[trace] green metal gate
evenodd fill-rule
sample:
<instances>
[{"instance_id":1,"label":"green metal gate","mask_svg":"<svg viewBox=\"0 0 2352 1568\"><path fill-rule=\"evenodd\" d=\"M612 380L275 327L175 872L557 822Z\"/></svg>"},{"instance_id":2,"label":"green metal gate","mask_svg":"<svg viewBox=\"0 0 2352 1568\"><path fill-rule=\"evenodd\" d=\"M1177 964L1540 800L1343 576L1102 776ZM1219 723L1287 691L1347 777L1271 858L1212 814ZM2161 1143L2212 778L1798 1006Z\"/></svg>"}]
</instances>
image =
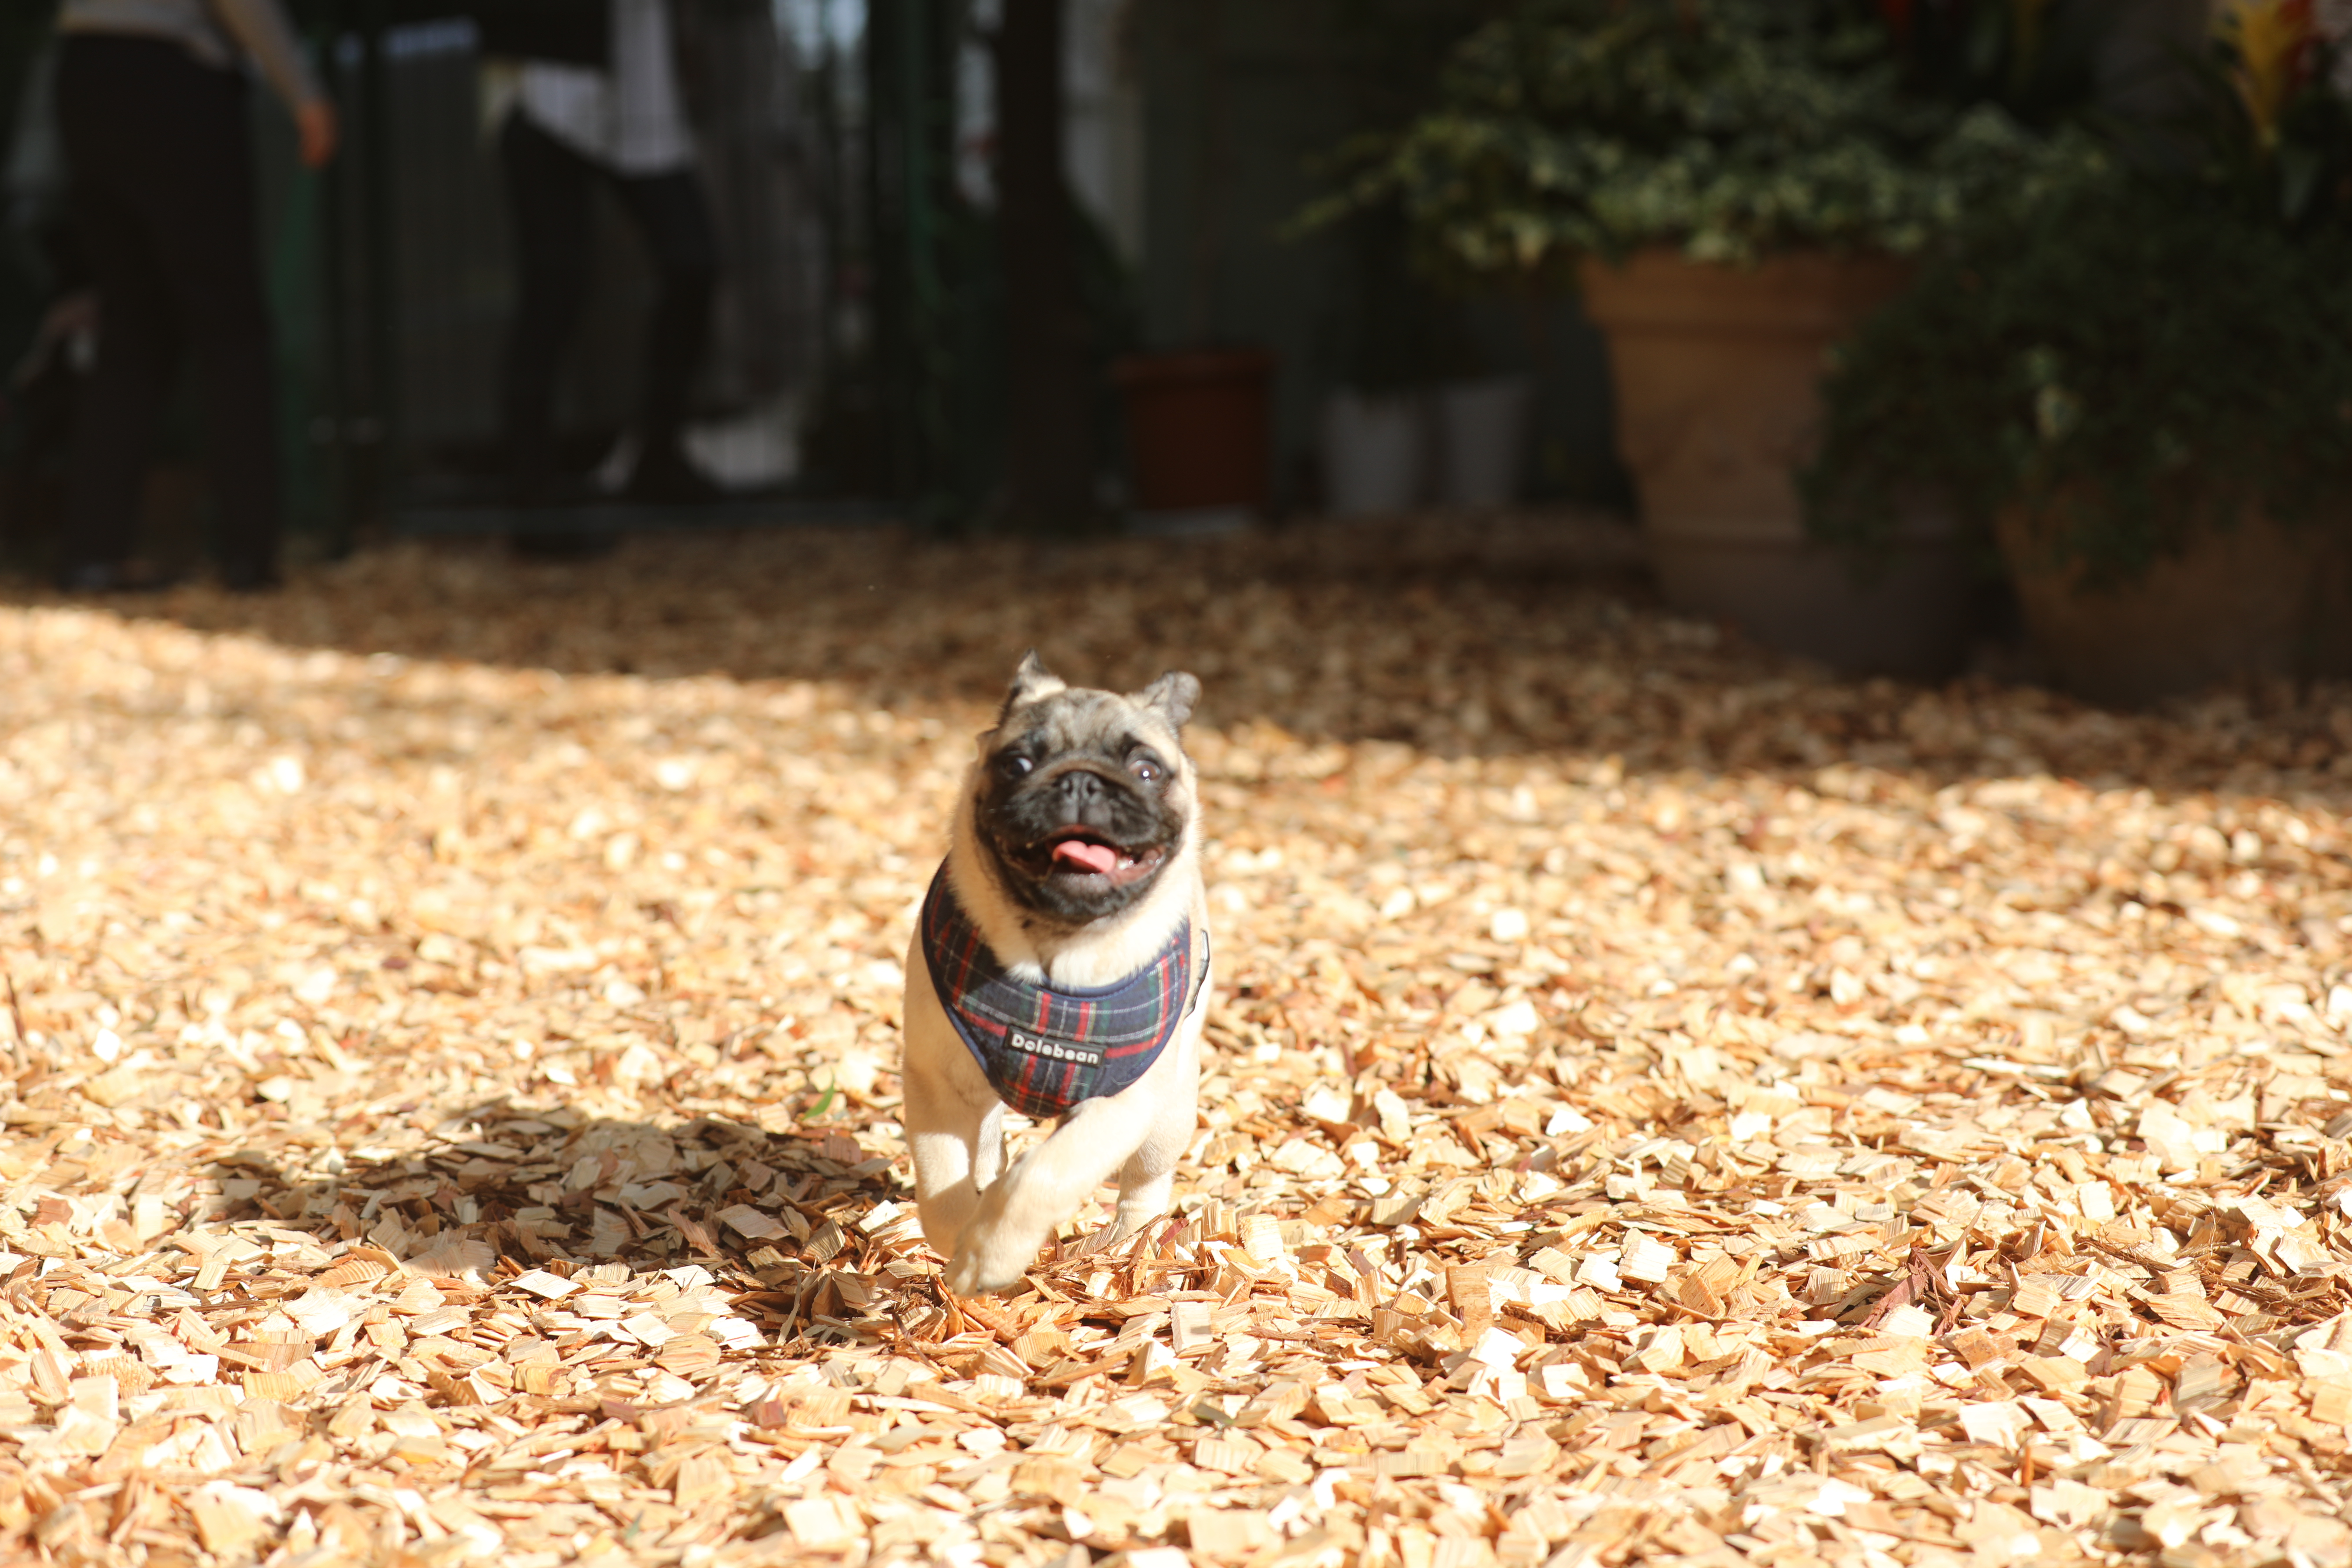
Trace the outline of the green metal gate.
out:
<instances>
[{"instance_id":1,"label":"green metal gate","mask_svg":"<svg viewBox=\"0 0 2352 1568\"><path fill-rule=\"evenodd\" d=\"M254 94L269 295L277 324L290 527L318 552L338 555L364 535L751 525L897 516L937 526L969 510L985 480L974 395L972 221L953 193L954 91L965 0L681 0L718 21L719 69L757 110L700 137L701 167L719 215L726 294L714 359L697 399L708 423L757 413L775 441L797 443L802 461L721 505L665 510L600 499L577 507L513 512L496 489L498 360L511 295L503 206L478 106L483 68L465 11L487 0L293 0L291 6L343 118L343 147L323 174L299 168L285 114L263 91ZM625 423L616 391L634 368L634 331L615 331L644 289L632 241L610 234L600 247L600 302L575 353L571 436L589 447L614 440ZM34 56L48 39L52 5L0 7L0 134L7 134ZM0 366L21 353L45 305L30 268L0 258Z\"/></svg>"},{"instance_id":2,"label":"green metal gate","mask_svg":"<svg viewBox=\"0 0 2352 1568\"><path fill-rule=\"evenodd\" d=\"M716 505L662 509L611 500L516 512L496 493L496 363L510 289L500 203L475 103L481 67L463 17L394 24L388 0L327 0L310 20L348 129L344 152L322 180L296 179L281 206L277 295L288 340L289 384L306 393L299 463L320 521L338 544L362 529L441 533L747 525L894 515L937 522L961 505L950 391L956 380L946 258L955 203L949 182L959 0L702 0L730 27L737 57L772 39L793 100L789 126L723 124L703 138L703 173L719 211L733 307L722 303L722 344L699 398L714 423L784 392L803 459L793 477ZM612 443L625 424L618 391L633 367L634 332L614 330L644 288L631 243L599 243L597 302L575 354L566 430L575 448ZM781 169L793 183L788 255L778 255L770 199ZM740 158L740 143L782 131L777 143Z\"/></svg>"}]
</instances>

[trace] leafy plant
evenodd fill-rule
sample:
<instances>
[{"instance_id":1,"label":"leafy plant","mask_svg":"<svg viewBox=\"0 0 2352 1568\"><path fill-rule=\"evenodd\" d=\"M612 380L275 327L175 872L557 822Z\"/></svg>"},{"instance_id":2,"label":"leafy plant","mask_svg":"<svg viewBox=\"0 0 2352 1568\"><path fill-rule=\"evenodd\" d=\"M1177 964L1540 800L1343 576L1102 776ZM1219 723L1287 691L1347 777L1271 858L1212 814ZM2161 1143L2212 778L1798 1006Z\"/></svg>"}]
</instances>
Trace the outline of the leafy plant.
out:
<instances>
[{"instance_id":1,"label":"leafy plant","mask_svg":"<svg viewBox=\"0 0 2352 1568\"><path fill-rule=\"evenodd\" d=\"M2312 0L2238 0L2221 14L2210 53L2193 74L2201 91L2196 111L2183 128L2200 155L2200 174L2219 190L2272 210L2277 221L2294 226L2341 217L2352 207L2352 106L2333 81L2336 52L2316 21Z\"/></svg>"},{"instance_id":2,"label":"leafy plant","mask_svg":"<svg viewBox=\"0 0 2352 1568\"><path fill-rule=\"evenodd\" d=\"M1642 245L1675 244L1696 259L1745 261L1774 250L1822 246L1913 254L1973 206L2041 164L2047 145L1918 30L1955 9L1835 0L1529 0L1466 37L1445 66L1433 107L1395 132L1358 142L1342 158L1352 174L1306 217L1310 226L1372 207L1400 207L1424 260L1474 275L1533 270L1587 256L1615 258ZM1999 31L1985 65L1998 81L2015 80L2019 103L2049 97L2043 72L2011 69L2009 57L2038 62L2041 36ZM2004 14L2040 16L2048 0L2001 0Z\"/></svg>"},{"instance_id":3,"label":"leafy plant","mask_svg":"<svg viewBox=\"0 0 2352 1568\"><path fill-rule=\"evenodd\" d=\"M2081 563L2093 581L2127 580L2206 528L2231 528L2255 504L2287 522L2310 517L2317 501L2352 487L2352 237L2340 225L2296 235L2185 180L2116 167L1982 220L1851 340L1824 386L1825 428L1821 454L1804 481L1814 532L1832 541L1871 547L1883 542L1907 499L1947 496L1970 521L1988 525L2004 508L2023 508L2053 561Z\"/></svg>"},{"instance_id":4,"label":"leafy plant","mask_svg":"<svg viewBox=\"0 0 2352 1568\"><path fill-rule=\"evenodd\" d=\"M1875 0L1904 64L1906 87L1960 105L1991 101L2030 126L2051 129L2078 115L2095 90L2094 53L2123 0Z\"/></svg>"},{"instance_id":5,"label":"leafy plant","mask_svg":"<svg viewBox=\"0 0 2352 1568\"><path fill-rule=\"evenodd\" d=\"M1907 500L1941 496L1979 526L2018 508L2053 563L2080 564L2094 584L2128 580L2204 530L2231 528L2256 508L2284 522L2347 521L2319 508L2352 494L2352 124L2329 79L2328 48L2298 0L2243 0L2223 15L2186 140L2192 156L2140 163L2109 156L2036 192L1990 205L1927 266L1910 291L1875 315L1845 347L1826 383L1823 445L1803 483L1813 532L1853 546L1883 546Z\"/></svg>"}]
</instances>

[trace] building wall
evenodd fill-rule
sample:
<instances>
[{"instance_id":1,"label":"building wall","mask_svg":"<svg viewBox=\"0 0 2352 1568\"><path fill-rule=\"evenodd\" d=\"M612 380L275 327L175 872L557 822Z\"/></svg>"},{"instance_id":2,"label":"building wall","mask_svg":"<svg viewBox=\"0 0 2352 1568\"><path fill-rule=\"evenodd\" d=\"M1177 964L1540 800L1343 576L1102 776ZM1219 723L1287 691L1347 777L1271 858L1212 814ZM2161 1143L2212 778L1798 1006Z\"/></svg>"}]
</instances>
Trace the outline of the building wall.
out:
<instances>
[{"instance_id":1,"label":"building wall","mask_svg":"<svg viewBox=\"0 0 2352 1568\"><path fill-rule=\"evenodd\" d=\"M1131 0L1130 34L1142 80L1143 246L1137 277L1148 347L1211 343L1257 344L1276 353L1277 484L1282 505L1312 506L1320 489L1314 435L1323 403L1341 385L1388 389L1452 378L1525 371L1538 381L1528 479L1534 496L1616 504L1624 497L1612 443L1603 350L1570 298L1444 295L1412 275L1396 236L1371 220L1303 237L1291 232L1297 214L1320 192L1330 152L1353 132L1402 117L1392 52L1364 28L1365 7L1347 0L1287 0L1277 5L1234 0Z\"/></svg>"}]
</instances>

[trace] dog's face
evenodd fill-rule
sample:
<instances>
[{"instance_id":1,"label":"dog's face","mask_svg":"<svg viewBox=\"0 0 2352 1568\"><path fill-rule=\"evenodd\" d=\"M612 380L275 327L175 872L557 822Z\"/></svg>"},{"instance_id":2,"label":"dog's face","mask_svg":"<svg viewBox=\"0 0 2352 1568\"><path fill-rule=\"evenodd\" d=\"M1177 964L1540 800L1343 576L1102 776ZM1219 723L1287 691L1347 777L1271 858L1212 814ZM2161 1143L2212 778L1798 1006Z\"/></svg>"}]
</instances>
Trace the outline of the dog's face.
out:
<instances>
[{"instance_id":1,"label":"dog's face","mask_svg":"<svg viewBox=\"0 0 2352 1568\"><path fill-rule=\"evenodd\" d=\"M1023 907L1061 924L1081 926L1119 912L1138 901L1187 849L1193 808L1193 770L1181 745L1180 731L1199 695L1199 682L1188 674L1170 673L1136 694L1072 688L1046 671L1032 652L1016 673L995 729L981 736L973 808L978 847L992 862L1003 886Z\"/></svg>"}]
</instances>

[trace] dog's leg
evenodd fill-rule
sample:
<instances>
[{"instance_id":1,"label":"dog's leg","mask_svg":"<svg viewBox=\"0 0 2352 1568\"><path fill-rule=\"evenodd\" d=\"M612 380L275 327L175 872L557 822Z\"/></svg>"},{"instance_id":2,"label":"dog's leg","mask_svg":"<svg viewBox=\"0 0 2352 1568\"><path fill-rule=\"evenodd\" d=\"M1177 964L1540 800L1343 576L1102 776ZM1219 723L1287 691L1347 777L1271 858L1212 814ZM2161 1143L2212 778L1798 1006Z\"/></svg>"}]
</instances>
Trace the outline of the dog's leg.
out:
<instances>
[{"instance_id":1,"label":"dog's leg","mask_svg":"<svg viewBox=\"0 0 2352 1568\"><path fill-rule=\"evenodd\" d=\"M984 1189L1003 1169L1003 1106L992 1101L985 1108L975 1106L950 1086L928 1084L909 1074L905 1098L905 1119L915 1173L919 1210L927 1242L943 1257L954 1255Z\"/></svg>"},{"instance_id":2,"label":"dog's leg","mask_svg":"<svg viewBox=\"0 0 2352 1568\"><path fill-rule=\"evenodd\" d=\"M1191 1141L1195 1123L1191 1115L1180 1119L1163 1117L1162 1121L1118 1173L1118 1196L1115 1216L1100 1243L1107 1247L1121 1241L1171 1209L1175 1165Z\"/></svg>"},{"instance_id":3,"label":"dog's leg","mask_svg":"<svg viewBox=\"0 0 2352 1568\"><path fill-rule=\"evenodd\" d=\"M909 943L906 972L916 980L908 986L904 1002L903 1118L915 1171L919 1209L927 1242L942 1257L953 1257L982 1193L1004 1170L1003 1107L953 1029L929 984L919 937Z\"/></svg>"},{"instance_id":4,"label":"dog's leg","mask_svg":"<svg viewBox=\"0 0 2352 1568\"><path fill-rule=\"evenodd\" d=\"M1003 1175L1006 1164L1006 1142L1003 1124L1006 1109L1001 1101L991 1102L982 1118L971 1165L971 1184L978 1193L983 1193Z\"/></svg>"},{"instance_id":5,"label":"dog's leg","mask_svg":"<svg viewBox=\"0 0 2352 1568\"><path fill-rule=\"evenodd\" d=\"M1083 1102L1053 1134L980 1194L978 1205L966 1225L944 1279L948 1289L959 1296L1001 1289L1021 1279L1061 1220L1128 1163L1153 1131L1162 1106L1139 1085L1118 1096Z\"/></svg>"},{"instance_id":6,"label":"dog's leg","mask_svg":"<svg viewBox=\"0 0 2352 1568\"><path fill-rule=\"evenodd\" d=\"M908 1048L902 1066L904 1120L915 1172L919 1209L927 1242L943 1257L953 1257L984 1189L997 1180L1004 1169L1003 1108L927 992L909 995L906 1027Z\"/></svg>"},{"instance_id":7,"label":"dog's leg","mask_svg":"<svg viewBox=\"0 0 2352 1568\"><path fill-rule=\"evenodd\" d=\"M1178 1043L1176 1072L1159 1095L1159 1110L1143 1142L1118 1172L1119 1193L1115 1216L1099 1241L1107 1247L1127 1237L1171 1209L1175 1166L1191 1142L1197 1125L1197 1030L1195 1026Z\"/></svg>"}]
</instances>

